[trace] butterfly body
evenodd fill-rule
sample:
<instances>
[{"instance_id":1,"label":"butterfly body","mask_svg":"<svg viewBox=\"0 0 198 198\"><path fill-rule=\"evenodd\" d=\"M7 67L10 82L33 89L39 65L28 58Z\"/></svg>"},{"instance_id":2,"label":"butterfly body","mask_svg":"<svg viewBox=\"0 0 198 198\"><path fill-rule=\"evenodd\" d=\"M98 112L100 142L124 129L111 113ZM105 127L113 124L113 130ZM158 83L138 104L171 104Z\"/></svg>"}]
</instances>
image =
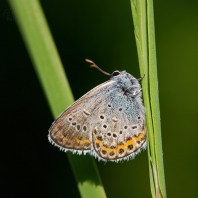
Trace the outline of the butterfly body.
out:
<instances>
[{"instance_id":1,"label":"butterfly body","mask_svg":"<svg viewBox=\"0 0 198 198\"><path fill-rule=\"evenodd\" d=\"M57 146L62 150L66 151L70 151L77 154L88 153L103 161L113 161L117 162L123 160L134 158L140 151L142 149L146 147L145 113L145 109L142 102L142 98L141 87L138 79L135 78L125 71L120 72L115 70L111 76L110 80L97 86L79 99L62 113L52 125L49 130L49 134L48 138L51 143Z\"/></svg>"}]
</instances>

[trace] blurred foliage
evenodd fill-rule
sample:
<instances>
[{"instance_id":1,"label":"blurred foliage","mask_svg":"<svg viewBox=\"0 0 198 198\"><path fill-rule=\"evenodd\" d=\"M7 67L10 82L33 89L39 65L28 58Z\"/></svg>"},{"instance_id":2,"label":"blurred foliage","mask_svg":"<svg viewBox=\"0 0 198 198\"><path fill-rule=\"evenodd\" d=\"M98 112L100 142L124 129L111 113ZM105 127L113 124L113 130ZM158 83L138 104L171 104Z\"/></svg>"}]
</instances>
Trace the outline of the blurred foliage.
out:
<instances>
[{"instance_id":1,"label":"blurred foliage","mask_svg":"<svg viewBox=\"0 0 198 198\"><path fill-rule=\"evenodd\" d=\"M1 183L4 190L0 193L6 192L6 197L19 195L22 197L30 194L38 197L38 193L50 197L80 197L71 170L65 155L56 148L49 144L47 139L48 129L53 120L45 98L16 25L14 17L6 1L0 1L1 29L0 86L1 90L0 101L2 144ZM198 46L198 25L197 21L198 15L198 1L156 1L154 3L158 68L163 146L166 183L168 197L196 197L196 193L198 173L197 169L198 159L196 152L196 140L198 136L198 132L195 128L198 115L198 99L196 78L198 70L198 60L197 56ZM138 62L131 16L130 2L117 0L113 2L105 1L74 1L70 0L64 1L52 1L40 0L67 74L72 89L76 99L100 83L104 82L108 77L89 67L84 61L85 57L91 59L104 70L110 73L115 70L126 70L136 77L140 76L138 69ZM151 197L150 193L148 169L147 153L143 152L133 160L121 163L111 163L97 162L106 192L108 197Z\"/></svg>"}]
</instances>

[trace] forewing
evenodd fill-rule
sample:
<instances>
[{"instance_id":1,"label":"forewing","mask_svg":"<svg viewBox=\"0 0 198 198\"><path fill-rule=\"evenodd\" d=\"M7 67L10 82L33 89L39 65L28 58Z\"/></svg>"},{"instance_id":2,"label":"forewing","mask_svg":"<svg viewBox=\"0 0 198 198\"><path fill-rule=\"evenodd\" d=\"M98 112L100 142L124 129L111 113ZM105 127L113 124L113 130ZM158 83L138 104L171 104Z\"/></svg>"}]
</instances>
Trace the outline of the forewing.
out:
<instances>
[{"instance_id":1,"label":"forewing","mask_svg":"<svg viewBox=\"0 0 198 198\"><path fill-rule=\"evenodd\" d=\"M56 119L52 125L49 130L49 134L48 138L51 143L57 146L61 149L66 151L69 150L80 153L83 151L84 153L92 151L92 132L93 128L94 120L96 116L98 107L102 101L107 92L111 89L111 87L114 82L110 80L96 87L83 96L79 99L72 105L68 108Z\"/></svg>"}]
</instances>

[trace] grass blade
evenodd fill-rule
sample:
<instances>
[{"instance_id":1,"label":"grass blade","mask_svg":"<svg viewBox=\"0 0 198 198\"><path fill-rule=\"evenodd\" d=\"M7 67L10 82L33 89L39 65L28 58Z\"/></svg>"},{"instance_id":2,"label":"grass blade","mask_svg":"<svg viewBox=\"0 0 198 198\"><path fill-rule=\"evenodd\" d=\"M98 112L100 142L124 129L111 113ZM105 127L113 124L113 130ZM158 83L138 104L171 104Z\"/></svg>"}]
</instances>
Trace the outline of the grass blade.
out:
<instances>
[{"instance_id":1,"label":"grass blade","mask_svg":"<svg viewBox=\"0 0 198 198\"><path fill-rule=\"evenodd\" d=\"M50 107L54 117L55 118L68 106L73 102L73 98L68 81L67 81L56 47L54 43L48 26L39 1L35 0L8 0L9 3L15 15L16 20L28 51L44 91ZM68 157L78 184L79 190L82 197L96 197L101 198L106 197L102 184L101 180L96 167L95 162L91 157L86 157L86 160L82 157L68 154ZM47 128L46 130L46 140L47 138Z\"/></svg>"},{"instance_id":2,"label":"grass blade","mask_svg":"<svg viewBox=\"0 0 198 198\"><path fill-rule=\"evenodd\" d=\"M148 40L149 60L149 76L151 107L152 111L152 115L154 131L155 150L156 162L156 166L158 179L159 187L160 188L158 194L162 194L162 197L166 197L165 177L164 174L163 153L162 148L161 127L160 118L159 97L158 83L157 68L156 50L155 37L154 17L153 0L148 0L147 3L148 29Z\"/></svg>"},{"instance_id":3,"label":"grass blade","mask_svg":"<svg viewBox=\"0 0 198 198\"><path fill-rule=\"evenodd\" d=\"M151 191L152 197L166 197L165 184L164 174L163 159L162 151L161 132L160 120L159 105L158 91L157 68L155 42L153 4L152 0L148 1L135 0L131 0L131 6L133 19L134 23L136 43L137 47L139 61L140 71L141 75L146 75L144 80L142 82L144 102L146 109L147 128L148 134L148 155L149 165L150 181Z\"/></svg>"}]
</instances>

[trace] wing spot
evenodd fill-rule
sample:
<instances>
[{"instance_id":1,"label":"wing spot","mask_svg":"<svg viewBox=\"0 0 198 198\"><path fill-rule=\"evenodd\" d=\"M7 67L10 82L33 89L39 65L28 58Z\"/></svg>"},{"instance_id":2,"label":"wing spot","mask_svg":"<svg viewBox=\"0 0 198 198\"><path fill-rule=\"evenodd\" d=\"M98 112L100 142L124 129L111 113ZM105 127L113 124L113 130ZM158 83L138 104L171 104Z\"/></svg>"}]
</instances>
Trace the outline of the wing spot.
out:
<instances>
[{"instance_id":1,"label":"wing spot","mask_svg":"<svg viewBox=\"0 0 198 198\"><path fill-rule=\"evenodd\" d=\"M114 133L113 136L115 138L118 136Z\"/></svg>"},{"instance_id":2,"label":"wing spot","mask_svg":"<svg viewBox=\"0 0 198 198\"><path fill-rule=\"evenodd\" d=\"M87 116L91 115L89 114L91 113L86 110L83 110L84 114Z\"/></svg>"},{"instance_id":3,"label":"wing spot","mask_svg":"<svg viewBox=\"0 0 198 198\"><path fill-rule=\"evenodd\" d=\"M77 125L77 130L80 130L80 125Z\"/></svg>"},{"instance_id":4,"label":"wing spot","mask_svg":"<svg viewBox=\"0 0 198 198\"><path fill-rule=\"evenodd\" d=\"M79 136L78 139L79 140L81 141L82 140L82 136Z\"/></svg>"},{"instance_id":5,"label":"wing spot","mask_svg":"<svg viewBox=\"0 0 198 198\"><path fill-rule=\"evenodd\" d=\"M115 118L113 118L111 119L115 122L118 122L119 119Z\"/></svg>"},{"instance_id":6,"label":"wing spot","mask_svg":"<svg viewBox=\"0 0 198 198\"><path fill-rule=\"evenodd\" d=\"M103 146L101 147L108 148L108 145L107 144L103 144Z\"/></svg>"},{"instance_id":7,"label":"wing spot","mask_svg":"<svg viewBox=\"0 0 198 198\"><path fill-rule=\"evenodd\" d=\"M103 129L104 127L106 130L107 126L108 125L103 125Z\"/></svg>"},{"instance_id":8,"label":"wing spot","mask_svg":"<svg viewBox=\"0 0 198 198\"><path fill-rule=\"evenodd\" d=\"M76 122L73 122L72 125L75 126L76 124Z\"/></svg>"},{"instance_id":9,"label":"wing spot","mask_svg":"<svg viewBox=\"0 0 198 198\"><path fill-rule=\"evenodd\" d=\"M85 126L83 126L83 130L86 131L87 127Z\"/></svg>"},{"instance_id":10,"label":"wing spot","mask_svg":"<svg viewBox=\"0 0 198 198\"><path fill-rule=\"evenodd\" d=\"M127 126L124 126L124 129L127 129Z\"/></svg>"},{"instance_id":11,"label":"wing spot","mask_svg":"<svg viewBox=\"0 0 198 198\"><path fill-rule=\"evenodd\" d=\"M107 133L108 136L112 136L111 135L110 131L109 133Z\"/></svg>"},{"instance_id":12,"label":"wing spot","mask_svg":"<svg viewBox=\"0 0 198 198\"><path fill-rule=\"evenodd\" d=\"M69 117L69 121L72 121L72 117Z\"/></svg>"},{"instance_id":13,"label":"wing spot","mask_svg":"<svg viewBox=\"0 0 198 198\"><path fill-rule=\"evenodd\" d=\"M102 136L97 136L97 139L101 141L103 140Z\"/></svg>"},{"instance_id":14,"label":"wing spot","mask_svg":"<svg viewBox=\"0 0 198 198\"><path fill-rule=\"evenodd\" d=\"M108 107L111 107L111 104L108 104Z\"/></svg>"},{"instance_id":15,"label":"wing spot","mask_svg":"<svg viewBox=\"0 0 198 198\"><path fill-rule=\"evenodd\" d=\"M119 111L122 111L122 108L119 108Z\"/></svg>"},{"instance_id":16,"label":"wing spot","mask_svg":"<svg viewBox=\"0 0 198 198\"><path fill-rule=\"evenodd\" d=\"M97 130L95 128L94 130L94 134L97 134Z\"/></svg>"},{"instance_id":17,"label":"wing spot","mask_svg":"<svg viewBox=\"0 0 198 198\"><path fill-rule=\"evenodd\" d=\"M89 148L91 145L91 143L89 142L85 142L84 146L87 148Z\"/></svg>"},{"instance_id":18,"label":"wing spot","mask_svg":"<svg viewBox=\"0 0 198 198\"><path fill-rule=\"evenodd\" d=\"M96 143L96 148L100 148L100 144L98 143Z\"/></svg>"},{"instance_id":19,"label":"wing spot","mask_svg":"<svg viewBox=\"0 0 198 198\"><path fill-rule=\"evenodd\" d=\"M128 145L128 149L131 150L133 150L133 145Z\"/></svg>"},{"instance_id":20,"label":"wing spot","mask_svg":"<svg viewBox=\"0 0 198 198\"><path fill-rule=\"evenodd\" d=\"M125 144L123 142L119 142L118 144L119 146L123 146Z\"/></svg>"},{"instance_id":21,"label":"wing spot","mask_svg":"<svg viewBox=\"0 0 198 198\"><path fill-rule=\"evenodd\" d=\"M119 154L123 154L124 153L124 149L119 149Z\"/></svg>"},{"instance_id":22,"label":"wing spot","mask_svg":"<svg viewBox=\"0 0 198 198\"><path fill-rule=\"evenodd\" d=\"M138 127L136 126L132 126L132 129L136 129Z\"/></svg>"},{"instance_id":23,"label":"wing spot","mask_svg":"<svg viewBox=\"0 0 198 198\"><path fill-rule=\"evenodd\" d=\"M104 119L104 116L102 115L99 117L102 119Z\"/></svg>"},{"instance_id":24,"label":"wing spot","mask_svg":"<svg viewBox=\"0 0 198 198\"><path fill-rule=\"evenodd\" d=\"M118 132L121 134L122 134L122 131Z\"/></svg>"},{"instance_id":25,"label":"wing spot","mask_svg":"<svg viewBox=\"0 0 198 198\"><path fill-rule=\"evenodd\" d=\"M107 151L106 150L102 150L102 154L105 155L107 154Z\"/></svg>"},{"instance_id":26,"label":"wing spot","mask_svg":"<svg viewBox=\"0 0 198 198\"><path fill-rule=\"evenodd\" d=\"M142 117L138 116L138 120L139 119Z\"/></svg>"},{"instance_id":27,"label":"wing spot","mask_svg":"<svg viewBox=\"0 0 198 198\"><path fill-rule=\"evenodd\" d=\"M115 155L115 152L111 151L113 152L109 152L111 153L108 155L113 156Z\"/></svg>"}]
</instances>

